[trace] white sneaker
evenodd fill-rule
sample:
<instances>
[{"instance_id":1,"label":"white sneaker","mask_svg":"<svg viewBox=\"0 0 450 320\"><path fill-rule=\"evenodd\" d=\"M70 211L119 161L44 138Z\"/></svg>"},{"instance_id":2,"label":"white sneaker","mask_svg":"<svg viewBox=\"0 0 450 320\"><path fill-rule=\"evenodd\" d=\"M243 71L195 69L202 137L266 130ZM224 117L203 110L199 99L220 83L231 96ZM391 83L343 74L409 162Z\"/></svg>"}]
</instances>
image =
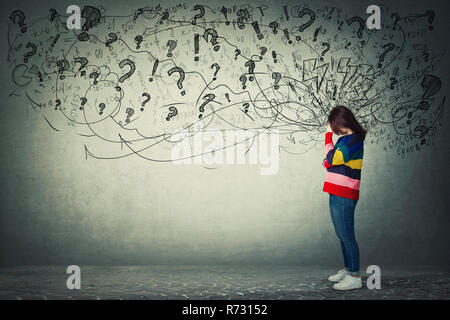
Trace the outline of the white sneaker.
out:
<instances>
[{"instance_id":1,"label":"white sneaker","mask_svg":"<svg viewBox=\"0 0 450 320\"><path fill-rule=\"evenodd\" d=\"M362 282L361 277L354 277L350 275L346 275L340 282L333 285L333 289L338 290L346 290L357 289L362 288Z\"/></svg>"},{"instance_id":2,"label":"white sneaker","mask_svg":"<svg viewBox=\"0 0 450 320\"><path fill-rule=\"evenodd\" d=\"M338 282L342 280L346 275L347 275L351 273L345 269L340 269L337 274L333 275L328 277L328 280L332 282Z\"/></svg>"}]
</instances>

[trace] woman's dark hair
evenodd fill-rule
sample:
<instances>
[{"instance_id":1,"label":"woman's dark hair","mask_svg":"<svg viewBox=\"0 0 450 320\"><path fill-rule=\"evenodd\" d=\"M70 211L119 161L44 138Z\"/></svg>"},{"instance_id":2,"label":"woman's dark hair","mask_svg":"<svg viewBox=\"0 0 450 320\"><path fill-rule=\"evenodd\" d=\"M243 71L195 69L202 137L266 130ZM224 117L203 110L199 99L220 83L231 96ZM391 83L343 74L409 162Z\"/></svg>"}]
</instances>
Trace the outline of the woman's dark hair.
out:
<instances>
[{"instance_id":1,"label":"woman's dark hair","mask_svg":"<svg viewBox=\"0 0 450 320\"><path fill-rule=\"evenodd\" d=\"M363 128L360 124L356 119L352 111L344 106L335 106L330 112L328 117L328 121L330 124L332 131L337 134L341 135L344 133L339 129L344 128L348 128L355 132L359 134L365 139L366 134L367 130Z\"/></svg>"}]
</instances>

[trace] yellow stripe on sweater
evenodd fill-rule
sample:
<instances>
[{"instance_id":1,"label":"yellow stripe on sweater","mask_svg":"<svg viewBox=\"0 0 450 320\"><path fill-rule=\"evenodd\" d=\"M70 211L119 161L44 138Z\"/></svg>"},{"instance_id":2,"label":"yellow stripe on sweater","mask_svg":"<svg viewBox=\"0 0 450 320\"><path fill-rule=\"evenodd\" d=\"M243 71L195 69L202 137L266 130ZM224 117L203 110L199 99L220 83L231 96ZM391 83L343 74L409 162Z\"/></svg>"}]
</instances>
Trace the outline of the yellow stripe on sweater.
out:
<instances>
[{"instance_id":1,"label":"yellow stripe on sweater","mask_svg":"<svg viewBox=\"0 0 450 320\"><path fill-rule=\"evenodd\" d=\"M344 164L352 168L353 169L362 169L362 160L364 159L353 159L355 160L350 160Z\"/></svg>"},{"instance_id":2,"label":"yellow stripe on sweater","mask_svg":"<svg viewBox=\"0 0 450 320\"><path fill-rule=\"evenodd\" d=\"M337 165L344 164L344 162L343 155L341 151L337 149L334 154L332 161L332 165Z\"/></svg>"},{"instance_id":3,"label":"yellow stripe on sweater","mask_svg":"<svg viewBox=\"0 0 450 320\"><path fill-rule=\"evenodd\" d=\"M350 160L344 163L344 160L342 152L340 150L336 150L333 157L332 164L333 165L339 165L343 164L353 169L361 169L362 167L362 159L358 159Z\"/></svg>"}]
</instances>

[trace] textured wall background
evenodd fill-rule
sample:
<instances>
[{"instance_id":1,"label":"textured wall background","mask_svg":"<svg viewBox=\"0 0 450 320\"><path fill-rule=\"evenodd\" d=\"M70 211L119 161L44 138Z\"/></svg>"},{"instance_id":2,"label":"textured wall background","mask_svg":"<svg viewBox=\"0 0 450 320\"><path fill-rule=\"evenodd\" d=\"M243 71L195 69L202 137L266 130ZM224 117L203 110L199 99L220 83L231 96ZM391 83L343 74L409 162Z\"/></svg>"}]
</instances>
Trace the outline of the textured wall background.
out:
<instances>
[{"instance_id":1,"label":"textured wall background","mask_svg":"<svg viewBox=\"0 0 450 320\"><path fill-rule=\"evenodd\" d=\"M197 164L176 166L171 163L154 163L134 156L113 160L86 159L84 147L91 139L69 132L52 130L42 116L27 103L23 91L18 96L10 95L16 87L11 80L12 61L1 65L2 90L0 178L2 182L1 207L0 260L2 264L89 264L214 263L340 264L342 260L338 241L334 233L328 209L328 194L321 192L326 171L321 166L323 151L320 146L298 156L281 152L279 173L262 177L256 165L224 165L210 171ZM373 264L449 264L450 227L447 166L449 157L449 115L446 109L429 144L403 157L397 154L397 149L382 150L388 143L370 143L379 127L373 129L366 140L360 199L356 208L356 235L359 242L362 267ZM396 12L403 16L432 9L436 14L433 24L434 31L424 36L435 54L448 51L448 4L443 1L417 2L401 1L387 4L393 9L382 21L383 25L391 23L390 13ZM9 14L15 9L23 9L29 19L46 15L51 7L63 13L70 1L43 1L38 5L24 0L4 3L2 23L2 51L6 57L8 46ZM93 3L78 1L79 6L103 4L109 14L131 13L136 9L152 4L148 1L99 2ZM317 7L327 5L342 8L343 14L365 16L365 10L370 3L365 1L320 2ZM449 64L447 55L437 63L432 73L441 79L440 97L449 92ZM290 60L290 53L283 51L284 42L275 39L272 44L281 59ZM268 12L280 16L283 12L278 2L259 1L269 6ZM172 84L170 101L182 101L176 84ZM401 77L405 74L406 59L392 62L391 67L399 66ZM314 133L318 140L322 139L326 125L315 129ZM197 86L195 80L185 79L186 91ZM426 18L413 22L423 28L428 26ZM150 73L153 64L150 59L142 72ZM193 60L192 44L186 50L189 61ZM219 76L226 77L227 68L223 65ZM355 28L343 31L354 37ZM256 41L254 37L245 42L249 47ZM193 3L186 1L190 17ZM220 7L221 3L207 3L212 8ZM315 24L308 33L308 38L314 34ZM386 84L384 78L378 78L377 82ZM420 75L416 89L420 93ZM254 32L250 25L246 29L248 33ZM330 52L334 56L339 57L339 52ZM164 120L155 126L165 126ZM161 7L170 6L165 0ZM373 57L380 53L373 49ZM137 90L135 96L140 97L141 92ZM270 59L270 49L266 54Z\"/></svg>"}]
</instances>

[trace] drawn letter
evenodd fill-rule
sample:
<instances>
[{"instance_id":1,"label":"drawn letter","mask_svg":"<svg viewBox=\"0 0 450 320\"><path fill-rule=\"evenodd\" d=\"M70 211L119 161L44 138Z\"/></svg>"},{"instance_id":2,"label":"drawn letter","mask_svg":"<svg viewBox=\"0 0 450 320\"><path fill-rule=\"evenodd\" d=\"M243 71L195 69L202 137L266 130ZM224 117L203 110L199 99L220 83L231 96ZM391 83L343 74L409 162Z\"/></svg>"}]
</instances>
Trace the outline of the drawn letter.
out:
<instances>
[{"instance_id":1,"label":"drawn letter","mask_svg":"<svg viewBox=\"0 0 450 320\"><path fill-rule=\"evenodd\" d=\"M366 11L367 14L371 14L372 15L368 17L366 21L366 25L368 29L381 29L381 19L380 10L379 6L375 5L369 5Z\"/></svg>"},{"instance_id":2,"label":"drawn letter","mask_svg":"<svg viewBox=\"0 0 450 320\"><path fill-rule=\"evenodd\" d=\"M67 23L67 28L71 30L74 29L81 29L81 11L79 6L75 5L71 5L67 8L66 13L68 14L72 14L67 18L66 25Z\"/></svg>"}]
</instances>

